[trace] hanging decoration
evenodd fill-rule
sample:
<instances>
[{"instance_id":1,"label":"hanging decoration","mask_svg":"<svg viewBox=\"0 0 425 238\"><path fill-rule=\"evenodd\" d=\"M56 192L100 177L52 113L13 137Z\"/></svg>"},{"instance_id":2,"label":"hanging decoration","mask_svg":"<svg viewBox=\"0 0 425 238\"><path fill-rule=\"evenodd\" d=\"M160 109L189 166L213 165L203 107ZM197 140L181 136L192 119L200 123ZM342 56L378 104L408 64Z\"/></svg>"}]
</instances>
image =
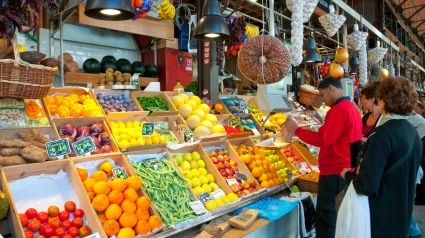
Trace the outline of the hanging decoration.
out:
<instances>
[{"instance_id":1,"label":"hanging decoration","mask_svg":"<svg viewBox=\"0 0 425 238\"><path fill-rule=\"evenodd\" d=\"M388 77L389 76L389 72L388 69L384 68L382 68L381 71L381 79L384 79Z\"/></svg>"},{"instance_id":2,"label":"hanging decoration","mask_svg":"<svg viewBox=\"0 0 425 238\"><path fill-rule=\"evenodd\" d=\"M230 38L226 40L227 50L228 55L232 57L235 57L241 48L244 40L246 29L246 22L244 16L239 16L241 17L237 17L232 20L228 22L228 25L230 33Z\"/></svg>"},{"instance_id":3,"label":"hanging decoration","mask_svg":"<svg viewBox=\"0 0 425 238\"><path fill-rule=\"evenodd\" d=\"M342 47L340 45L335 53L335 59L339 64L343 64L344 63L349 59L349 55L347 50L344 48Z\"/></svg>"},{"instance_id":4,"label":"hanging decoration","mask_svg":"<svg viewBox=\"0 0 425 238\"><path fill-rule=\"evenodd\" d=\"M292 13L294 4L298 3L299 2L303 2L303 23L305 23L309 21L313 13L315 8L317 5L319 0L299 0L295 1L287 1L287 7Z\"/></svg>"},{"instance_id":5,"label":"hanging decoration","mask_svg":"<svg viewBox=\"0 0 425 238\"><path fill-rule=\"evenodd\" d=\"M145 0L139 1L133 0L133 6L135 9L135 17L131 20L136 20L142 18L144 18L149 12L153 10L154 2L154 0ZM168 6L167 3L170 5L171 5L172 8L169 8L170 12L173 10L175 11L174 7L170 4L168 2L168 0L164 0L161 4L159 9L160 11L164 10L161 8L164 7L164 8Z\"/></svg>"},{"instance_id":6,"label":"hanging decoration","mask_svg":"<svg viewBox=\"0 0 425 238\"><path fill-rule=\"evenodd\" d=\"M259 35L259 27L254 25L247 25L246 28L245 35L248 37L246 38L251 38Z\"/></svg>"},{"instance_id":7,"label":"hanging decoration","mask_svg":"<svg viewBox=\"0 0 425 238\"><path fill-rule=\"evenodd\" d=\"M355 51L359 51L362 45L363 44L364 44L367 38L368 34L369 33L365 32L359 31L359 27L358 24L354 24L354 29L352 33L348 35L347 34L347 39L348 47L353 50Z\"/></svg>"},{"instance_id":8,"label":"hanging decoration","mask_svg":"<svg viewBox=\"0 0 425 238\"><path fill-rule=\"evenodd\" d=\"M335 34L338 30L344 23L346 19L346 17L342 15L339 15L335 13L335 9L333 5L330 5L329 9L329 13L320 17L319 16L319 21L325 30L328 36L331 37L335 35Z\"/></svg>"},{"instance_id":9,"label":"hanging decoration","mask_svg":"<svg viewBox=\"0 0 425 238\"><path fill-rule=\"evenodd\" d=\"M290 52L291 64L295 67L301 64L303 58L302 54L303 48L302 50L303 44L303 15L304 1L296 0L286 0L287 5L292 5L292 9L291 34L291 39Z\"/></svg>"},{"instance_id":10,"label":"hanging decoration","mask_svg":"<svg viewBox=\"0 0 425 238\"><path fill-rule=\"evenodd\" d=\"M387 52L388 50L388 48L381 48L380 45L380 41L377 41L377 47L373 49L368 52L370 60L378 62L382 60Z\"/></svg>"},{"instance_id":11,"label":"hanging decoration","mask_svg":"<svg viewBox=\"0 0 425 238\"><path fill-rule=\"evenodd\" d=\"M284 43L275 37L267 35L261 35L247 40L239 52L238 63L239 69L245 77L258 84L270 84L278 82L284 78L288 74L290 67L289 53Z\"/></svg>"},{"instance_id":12,"label":"hanging decoration","mask_svg":"<svg viewBox=\"0 0 425 238\"><path fill-rule=\"evenodd\" d=\"M371 82L379 81L381 77L381 68L378 62L376 61L369 60L367 61L368 71L368 81Z\"/></svg>"},{"instance_id":13,"label":"hanging decoration","mask_svg":"<svg viewBox=\"0 0 425 238\"><path fill-rule=\"evenodd\" d=\"M176 15L176 9L168 0L164 0L157 8L158 12L158 16L159 16L161 20L173 20ZM180 4L179 4L180 7L186 5ZM184 10L186 10L185 14L187 11L187 9ZM145 16L148 14L146 13L144 14L146 14ZM190 14L190 9L189 12ZM145 2L144 0L143 2ZM148 1L149 3L149 0ZM142 4L143 6L143 3Z\"/></svg>"},{"instance_id":14,"label":"hanging decoration","mask_svg":"<svg viewBox=\"0 0 425 238\"><path fill-rule=\"evenodd\" d=\"M367 84L368 80L368 71L367 52L367 48L366 40L362 45L359 51L359 81L361 86L363 86Z\"/></svg>"},{"instance_id":15,"label":"hanging decoration","mask_svg":"<svg viewBox=\"0 0 425 238\"><path fill-rule=\"evenodd\" d=\"M341 65L336 62L332 62L329 69L329 76L333 77L334 78L340 79L342 78L344 74L344 70Z\"/></svg>"}]
</instances>

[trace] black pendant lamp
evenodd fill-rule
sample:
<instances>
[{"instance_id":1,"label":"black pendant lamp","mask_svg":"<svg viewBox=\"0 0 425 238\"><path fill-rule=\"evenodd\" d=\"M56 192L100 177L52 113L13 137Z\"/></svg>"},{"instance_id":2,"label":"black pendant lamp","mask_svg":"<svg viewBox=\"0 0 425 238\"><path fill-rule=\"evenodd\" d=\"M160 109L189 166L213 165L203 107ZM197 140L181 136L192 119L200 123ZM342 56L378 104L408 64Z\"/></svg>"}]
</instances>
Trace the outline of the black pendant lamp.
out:
<instances>
[{"instance_id":1,"label":"black pendant lamp","mask_svg":"<svg viewBox=\"0 0 425 238\"><path fill-rule=\"evenodd\" d=\"M202 13L203 17L199 20L195 28L194 37L199 40L220 41L228 39L230 36L229 28L225 21L222 17L222 14L220 4L217 0L205 0Z\"/></svg>"},{"instance_id":2,"label":"black pendant lamp","mask_svg":"<svg viewBox=\"0 0 425 238\"><path fill-rule=\"evenodd\" d=\"M322 60L321 56L316 47L316 43L313 36L310 36L307 41L307 46L303 52L303 63L306 64L318 63L322 61Z\"/></svg>"},{"instance_id":3,"label":"black pendant lamp","mask_svg":"<svg viewBox=\"0 0 425 238\"><path fill-rule=\"evenodd\" d=\"M92 18L100 20L111 21L129 20L135 17L135 11L132 4L132 0L87 0L86 8L85 9L84 14Z\"/></svg>"},{"instance_id":4,"label":"black pendant lamp","mask_svg":"<svg viewBox=\"0 0 425 238\"><path fill-rule=\"evenodd\" d=\"M354 57L350 57L349 66L350 70L350 74L355 75L353 74L357 74L357 69L359 64L359 60L357 56L352 56Z\"/></svg>"}]
</instances>

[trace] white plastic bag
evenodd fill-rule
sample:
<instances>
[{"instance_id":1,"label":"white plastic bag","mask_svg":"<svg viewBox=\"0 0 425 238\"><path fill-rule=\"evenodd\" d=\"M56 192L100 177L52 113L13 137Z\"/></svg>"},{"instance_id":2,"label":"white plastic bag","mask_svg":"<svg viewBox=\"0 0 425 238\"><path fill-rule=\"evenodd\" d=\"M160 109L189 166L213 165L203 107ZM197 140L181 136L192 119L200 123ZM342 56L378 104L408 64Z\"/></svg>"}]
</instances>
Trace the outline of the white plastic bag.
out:
<instances>
[{"instance_id":1,"label":"white plastic bag","mask_svg":"<svg viewBox=\"0 0 425 238\"><path fill-rule=\"evenodd\" d=\"M354 188L353 182L351 183L347 190L338 212L337 220L335 237L340 238L371 238L371 227L369 203L368 196L362 195L358 195Z\"/></svg>"}]
</instances>

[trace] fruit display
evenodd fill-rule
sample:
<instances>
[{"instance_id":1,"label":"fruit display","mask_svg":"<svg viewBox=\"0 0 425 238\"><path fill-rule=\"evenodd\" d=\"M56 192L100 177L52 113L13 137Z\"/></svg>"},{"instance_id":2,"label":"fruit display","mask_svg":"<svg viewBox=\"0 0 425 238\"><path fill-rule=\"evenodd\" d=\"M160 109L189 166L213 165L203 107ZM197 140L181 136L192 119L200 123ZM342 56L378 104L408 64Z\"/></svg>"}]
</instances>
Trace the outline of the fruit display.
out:
<instances>
[{"instance_id":1,"label":"fruit display","mask_svg":"<svg viewBox=\"0 0 425 238\"><path fill-rule=\"evenodd\" d=\"M244 131L243 126L234 126L224 125L224 128L226 132L227 136L236 135L245 133L245 129ZM239 128L241 127L242 129Z\"/></svg>"},{"instance_id":2,"label":"fruit display","mask_svg":"<svg viewBox=\"0 0 425 238\"><path fill-rule=\"evenodd\" d=\"M281 126L285 123L287 117L286 116L284 113L277 113L275 114L270 116L264 127L269 130L275 131L280 130Z\"/></svg>"},{"instance_id":3,"label":"fruit display","mask_svg":"<svg viewBox=\"0 0 425 238\"><path fill-rule=\"evenodd\" d=\"M95 84L93 84L94 87L101 86L123 85L130 85L130 78L132 77L131 72L131 65L129 61L125 63L129 64L125 66L129 68L126 73L116 70L112 68L107 68L105 72L106 73L103 73L99 74L99 78ZM129 71L130 73L127 72Z\"/></svg>"},{"instance_id":4,"label":"fruit display","mask_svg":"<svg viewBox=\"0 0 425 238\"><path fill-rule=\"evenodd\" d=\"M58 117L62 118L73 117L82 117L80 116L88 117L101 116L104 114L102 109L90 95L87 93L82 95L73 94L65 95L48 95L43 99L47 107L49 112L52 117Z\"/></svg>"},{"instance_id":5,"label":"fruit display","mask_svg":"<svg viewBox=\"0 0 425 238\"><path fill-rule=\"evenodd\" d=\"M293 149L289 146L282 149L281 150L282 152L285 156L289 163L290 162L293 166L293 167L299 171L299 173L304 174L312 171L312 170L311 166L307 163L302 161L299 157L299 156L294 153Z\"/></svg>"},{"instance_id":6,"label":"fruit display","mask_svg":"<svg viewBox=\"0 0 425 238\"><path fill-rule=\"evenodd\" d=\"M91 228L88 226L84 216L84 211L81 209L76 207L76 204L72 201L67 201L63 206L62 210L58 207L54 205L50 206L47 211L38 211L33 208L29 208L23 213L18 214L20 223L24 230L25 237L65 237L66 234L70 237L85 237L92 234Z\"/></svg>"},{"instance_id":7,"label":"fruit display","mask_svg":"<svg viewBox=\"0 0 425 238\"><path fill-rule=\"evenodd\" d=\"M317 182L318 184L320 173L316 172L317 171L313 171L309 173L301 176L298 178L302 179L307 180L314 182Z\"/></svg>"},{"instance_id":8,"label":"fruit display","mask_svg":"<svg viewBox=\"0 0 425 238\"><path fill-rule=\"evenodd\" d=\"M257 122L261 124L262 124L263 120L264 115L265 116L263 112L257 108L257 106L253 103L249 103L248 106L249 110L250 108L252 112L252 115Z\"/></svg>"},{"instance_id":9,"label":"fruit display","mask_svg":"<svg viewBox=\"0 0 425 238\"><path fill-rule=\"evenodd\" d=\"M250 109L248 107L248 103L244 100L240 98L221 98L221 100L223 103L228 109L232 114L250 114L252 113Z\"/></svg>"},{"instance_id":10,"label":"fruit display","mask_svg":"<svg viewBox=\"0 0 425 238\"><path fill-rule=\"evenodd\" d=\"M286 182L290 180L293 176L298 176L299 174L297 170L295 170L292 166L291 168L287 166L280 156L276 152L276 150L270 149L260 149L260 151L264 156L268 161L269 159L270 166L276 168L276 172L279 177L283 178L284 182Z\"/></svg>"},{"instance_id":11,"label":"fruit display","mask_svg":"<svg viewBox=\"0 0 425 238\"><path fill-rule=\"evenodd\" d=\"M176 12L175 7L167 0L163 0L161 4L157 6L158 12L158 16L159 16L161 20L173 20L175 16Z\"/></svg>"},{"instance_id":12,"label":"fruit display","mask_svg":"<svg viewBox=\"0 0 425 238\"><path fill-rule=\"evenodd\" d=\"M138 109L135 105L133 101L131 101L129 92L127 91L123 91L125 92L115 92L95 93L96 98L99 104L101 105L105 112L105 114L109 114L111 112L123 112L138 111Z\"/></svg>"},{"instance_id":13,"label":"fruit display","mask_svg":"<svg viewBox=\"0 0 425 238\"><path fill-rule=\"evenodd\" d=\"M149 115L154 111L160 110L163 111L170 111L167 100L165 98L159 97L137 97L137 100L140 105L144 111L150 111Z\"/></svg>"},{"instance_id":14,"label":"fruit display","mask_svg":"<svg viewBox=\"0 0 425 238\"><path fill-rule=\"evenodd\" d=\"M259 130L259 129L256 124L251 117L240 117L240 124L244 129L246 131L252 131L250 130L255 129Z\"/></svg>"},{"instance_id":15,"label":"fruit display","mask_svg":"<svg viewBox=\"0 0 425 238\"><path fill-rule=\"evenodd\" d=\"M176 132L176 134L183 142L188 143L194 142L197 139L186 135L185 131L191 131L191 129L186 126L187 125L178 119L176 120L172 120L171 123L174 128Z\"/></svg>"},{"instance_id":16,"label":"fruit display","mask_svg":"<svg viewBox=\"0 0 425 238\"><path fill-rule=\"evenodd\" d=\"M158 163L156 170L153 166L149 167L142 161L137 159L138 155L130 155L128 157L137 175L141 178L146 192L152 201L164 224L168 226L198 217L189 205L189 203L195 201L194 197L190 193L187 181L179 175L179 173L172 163L166 158L156 159ZM150 156L145 154L143 156Z\"/></svg>"}]
</instances>

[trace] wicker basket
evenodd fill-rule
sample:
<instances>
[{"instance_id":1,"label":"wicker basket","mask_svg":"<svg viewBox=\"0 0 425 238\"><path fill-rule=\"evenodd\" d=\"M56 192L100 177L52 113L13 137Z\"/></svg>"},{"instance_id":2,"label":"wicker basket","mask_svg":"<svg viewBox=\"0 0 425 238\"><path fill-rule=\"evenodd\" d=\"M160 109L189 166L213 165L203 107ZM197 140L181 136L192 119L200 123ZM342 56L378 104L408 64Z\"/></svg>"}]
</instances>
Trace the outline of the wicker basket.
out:
<instances>
[{"instance_id":1,"label":"wicker basket","mask_svg":"<svg viewBox=\"0 0 425 238\"><path fill-rule=\"evenodd\" d=\"M318 182L314 182L310 180L306 180L301 178L298 178L297 181L297 185L300 191L304 191L313 193L317 193L318 191Z\"/></svg>"},{"instance_id":2,"label":"wicker basket","mask_svg":"<svg viewBox=\"0 0 425 238\"><path fill-rule=\"evenodd\" d=\"M13 37L13 47L15 59L4 59L0 60L0 97L24 98L29 99L39 99L44 97L48 92L54 80L55 72L57 69L40 65L30 64L19 59L17 45L18 47L16 36Z\"/></svg>"},{"instance_id":3,"label":"wicker basket","mask_svg":"<svg viewBox=\"0 0 425 238\"><path fill-rule=\"evenodd\" d=\"M320 96L319 92L311 90L306 89L304 88L300 88L299 95L299 102L303 104L319 107L322 105L323 101L322 97Z\"/></svg>"}]
</instances>

